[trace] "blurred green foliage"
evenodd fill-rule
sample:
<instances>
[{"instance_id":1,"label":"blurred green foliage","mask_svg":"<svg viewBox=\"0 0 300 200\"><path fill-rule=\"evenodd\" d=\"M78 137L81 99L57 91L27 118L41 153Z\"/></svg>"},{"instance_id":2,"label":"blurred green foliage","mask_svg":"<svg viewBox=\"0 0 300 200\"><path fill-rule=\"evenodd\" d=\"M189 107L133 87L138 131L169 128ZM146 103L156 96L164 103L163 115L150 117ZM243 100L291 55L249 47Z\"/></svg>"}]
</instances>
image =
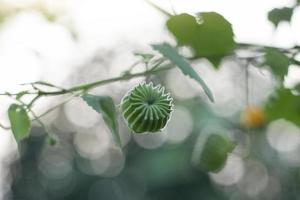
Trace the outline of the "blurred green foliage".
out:
<instances>
[{"instance_id":1,"label":"blurred green foliage","mask_svg":"<svg viewBox=\"0 0 300 200\"><path fill-rule=\"evenodd\" d=\"M271 69L274 75L281 79L282 80L284 80L284 78L287 74L288 72L288 68L290 64L289 56L288 58L286 55L275 49L267 49L265 55L265 59L264 64L269 66Z\"/></svg>"},{"instance_id":2,"label":"blurred green foliage","mask_svg":"<svg viewBox=\"0 0 300 200\"><path fill-rule=\"evenodd\" d=\"M16 104L12 104L9 108L8 111L8 115L10 122L12 131L17 141L19 141L29 136L30 127L31 125L29 117L26 110L21 106Z\"/></svg>"},{"instance_id":3,"label":"blurred green foliage","mask_svg":"<svg viewBox=\"0 0 300 200\"><path fill-rule=\"evenodd\" d=\"M229 138L226 136L222 134L218 133L211 133L206 137L201 137L197 140L202 140L203 142L201 152L197 153L200 158L196 164L199 164L200 168L204 170L205 171L210 172L208 171L216 172L220 171L224 166L226 162L228 154L232 152L235 147L235 144L231 142Z\"/></svg>"},{"instance_id":4,"label":"blurred green foliage","mask_svg":"<svg viewBox=\"0 0 300 200\"><path fill-rule=\"evenodd\" d=\"M277 27L280 22L290 22L291 19L293 14L294 8L284 7L282 8L276 8L269 12L268 17L269 20Z\"/></svg>"},{"instance_id":5,"label":"blurred green foliage","mask_svg":"<svg viewBox=\"0 0 300 200\"><path fill-rule=\"evenodd\" d=\"M119 134L119 129L117 119L117 113L115 105L112 98L108 96L97 96L89 94L84 94L82 97L83 99L89 106L102 115L103 119L109 128L112 133L115 142L121 149L121 140Z\"/></svg>"},{"instance_id":6,"label":"blurred green foliage","mask_svg":"<svg viewBox=\"0 0 300 200\"><path fill-rule=\"evenodd\" d=\"M12 104L8 111L8 115L13 133L20 146L21 158L12 165L13 173L13 199L31 200L50 199L56 200L63 199L79 200L84 199L92 200L96 199L119 200L151 200L238 199L299 199L300 194L298 189L300 172L299 163L289 165L283 158L281 153L272 148L267 140L268 125L279 119L284 119L300 127L300 106L299 85L292 89L284 88L284 81L291 63L299 64L295 57L299 52L299 46L286 49L247 44L242 45L235 42L231 24L221 15L215 12L203 12L194 16L186 13L172 15L157 7L162 12L168 16L166 26L175 39L179 48L174 47L167 43L152 45L153 49L158 51L162 56L157 59L155 54L138 53L146 67L145 73L131 74L131 68L113 80L126 80L135 77L154 75L153 71L158 70L156 76L160 78L158 82L164 84L166 74L161 74L162 70L171 69L174 65L179 68L181 72L199 83L210 100L214 100L212 92L201 77L193 68L192 62L200 58L206 58L214 65L215 69L219 69L222 59L228 56L236 56L235 52L241 49L251 52L249 57L237 58L246 72L245 76L246 96L247 105L232 116L224 115L216 112L210 104L201 100L200 95L183 101L176 99L176 105L182 106L188 110L192 117L193 125L190 136L183 143L173 144L168 144L153 150L145 150L132 141L124 147L123 151L126 161L124 168L119 175L108 178L104 176L89 174L79 166L92 162L78 153L74 147L73 136L68 135L60 138L58 145L54 139L40 134L28 138L31 123L28 114L31 105L22 105ZM282 196L269 197L268 191L261 194L250 195L243 191L244 187L255 184L255 180L241 179L242 184L223 187L212 181L212 177L225 166L229 155L234 154L238 152L236 156L244 159L244 163L253 163L270 178L276 179L279 183ZM276 82L273 94L264 102L260 102L262 109L261 124L257 127L246 126L239 121L239 113L249 110L248 66L258 68L262 66L270 71ZM118 115L112 98L108 96L96 96L85 93L89 90L84 87L82 99L97 112L102 115L105 123L113 134L115 141L121 146L118 125ZM46 156L51 157L63 154L66 149L58 150L67 146L71 156L64 161L68 163L69 174L64 177L54 177L54 173L59 173L63 171L59 163L47 163L42 167L41 160ZM295 7L276 8L269 12L268 18L276 27L281 22L291 20ZM68 89L61 88L48 84L47 86L57 90L49 93L37 90L37 100L40 96L61 95L74 92L74 88ZM210 126L221 127L221 133L212 131L204 138L205 129ZM181 55L180 47L186 47L192 50L193 55L189 57ZM15 95L16 101L28 95L27 91L21 91ZM195 151L198 147L197 140L202 141L201 151ZM261 178L257 171L252 171L253 177ZM51 154L43 154L51 144ZM150 69L148 64L153 61L157 62ZM166 67L163 62L169 62L172 66ZM43 132L39 129L34 129L32 133ZM195 155L197 162L191 162ZM244 176L250 175L245 171ZM272 185L271 190L276 187ZM254 51L255 56L251 56Z\"/></svg>"},{"instance_id":7,"label":"blurred green foliage","mask_svg":"<svg viewBox=\"0 0 300 200\"><path fill-rule=\"evenodd\" d=\"M232 52L235 45L233 37L234 37L233 31L231 25L224 17L217 13L213 12L208 12L204 13L200 13L195 17L191 15L187 14L183 14L172 16L167 22L167 26L169 30L175 37L179 46L185 45L192 48L195 57L204 57L214 64L217 69L221 60L224 56Z\"/></svg>"},{"instance_id":8,"label":"blurred green foliage","mask_svg":"<svg viewBox=\"0 0 300 200\"><path fill-rule=\"evenodd\" d=\"M278 119L282 119L282 118L294 123L300 127L300 96L293 93L290 89L280 88L275 91L275 92L269 99L265 106L265 111L264 111L267 121L272 121Z\"/></svg>"}]
</instances>

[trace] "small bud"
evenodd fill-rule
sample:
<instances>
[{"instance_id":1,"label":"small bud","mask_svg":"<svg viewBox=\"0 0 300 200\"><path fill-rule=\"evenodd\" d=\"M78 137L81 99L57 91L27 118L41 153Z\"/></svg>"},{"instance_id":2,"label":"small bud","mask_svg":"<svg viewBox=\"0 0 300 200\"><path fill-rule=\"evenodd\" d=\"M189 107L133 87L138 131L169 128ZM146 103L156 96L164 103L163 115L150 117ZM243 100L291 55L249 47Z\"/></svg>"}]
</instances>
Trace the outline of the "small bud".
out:
<instances>
[{"instance_id":1,"label":"small bud","mask_svg":"<svg viewBox=\"0 0 300 200\"><path fill-rule=\"evenodd\" d=\"M58 139L52 136L48 136L47 139L47 144L49 144L51 146L55 146L56 145L58 141L56 140Z\"/></svg>"},{"instance_id":2,"label":"small bud","mask_svg":"<svg viewBox=\"0 0 300 200\"><path fill-rule=\"evenodd\" d=\"M240 123L244 126L250 128L258 128L262 126L264 122L264 116L263 112L260 108L252 106L248 106L245 110L242 111L240 119Z\"/></svg>"}]
</instances>

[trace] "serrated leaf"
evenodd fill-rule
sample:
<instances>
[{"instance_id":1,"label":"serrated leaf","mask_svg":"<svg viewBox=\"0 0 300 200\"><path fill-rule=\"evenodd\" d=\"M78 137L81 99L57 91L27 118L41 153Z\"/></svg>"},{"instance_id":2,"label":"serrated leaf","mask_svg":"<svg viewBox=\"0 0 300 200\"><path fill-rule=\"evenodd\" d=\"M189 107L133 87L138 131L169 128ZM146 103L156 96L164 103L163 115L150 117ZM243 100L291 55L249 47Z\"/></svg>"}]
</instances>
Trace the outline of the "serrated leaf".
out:
<instances>
[{"instance_id":1,"label":"serrated leaf","mask_svg":"<svg viewBox=\"0 0 300 200\"><path fill-rule=\"evenodd\" d=\"M289 22L290 22L291 18L293 14L294 8L284 7L282 8L276 8L272 10L268 13L268 17L269 21L270 21L277 27L279 23L284 21Z\"/></svg>"},{"instance_id":2,"label":"serrated leaf","mask_svg":"<svg viewBox=\"0 0 300 200\"><path fill-rule=\"evenodd\" d=\"M299 126L300 128L300 96L296 95L293 94L289 89L281 88L277 90L276 89L275 94L274 94L269 98L265 105L264 112L265 117L268 122L279 119L285 119Z\"/></svg>"},{"instance_id":3,"label":"serrated leaf","mask_svg":"<svg viewBox=\"0 0 300 200\"><path fill-rule=\"evenodd\" d=\"M101 114L103 118L104 121L112 133L113 138L117 145L118 144L121 148L121 140L120 138L118 125L117 118L117 114L116 110L115 105L112 98L108 96L97 96L89 94L85 94L81 97L85 102L97 112Z\"/></svg>"},{"instance_id":4,"label":"serrated leaf","mask_svg":"<svg viewBox=\"0 0 300 200\"><path fill-rule=\"evenodd\" d=\"M213 12L205 12L197 14L197 18L193 16L186 13L170 17L167 23L167 28L175 37L179 46L185 45L192 48L196 57L205 57L217 68L222 58L226 55L232 52L235 46L234 37L233 31L231 25L224 17L217 13Z\"/></svg>"},{"instance_id":5,"label":"serrated leaf","mask_svg":"<svg viewBox=\"0 0 300 200\"><path fill-rule=\"evenodd\" d=\"M211 91L206 84L200 77L197 73L184 58L184 57L179 54L176 49L171 46L170 44L166 43L161 43L163 44L152 45L153 48L158 51L165 57L168 59L182 71L182 73L197 81L202 87L204 91L208 97L212 102L214 102L214 98L212 93Z\"/></svg>"},{"instance_id":6,"label":"serrated leaf","mask_svg":"<svg viewBox=\"0 0 300 200\"><path fill-rule=\"evenodd\" d=\"M271 69L274 75L278 77L282 80L284 79L285 75L287 75L288 71L288 68L290 64L290 60L289 59L286 55L275 49L267 49L264 58L264 64L269 66Z\"/></svg>"},{"instance_id":7,"label":"serrated leaf","mask_svg":"<svg viewBox=\"0 0 300 200\"><path fill-rule=\"evenodd\" d=\"M18 142L27 137L28 137L31 125L30 119L25 109L21 106L16 104L13 104L9 107L8 112L8 117L11 125L11 129L17 142Z\"/></svg>"}]
</instances>

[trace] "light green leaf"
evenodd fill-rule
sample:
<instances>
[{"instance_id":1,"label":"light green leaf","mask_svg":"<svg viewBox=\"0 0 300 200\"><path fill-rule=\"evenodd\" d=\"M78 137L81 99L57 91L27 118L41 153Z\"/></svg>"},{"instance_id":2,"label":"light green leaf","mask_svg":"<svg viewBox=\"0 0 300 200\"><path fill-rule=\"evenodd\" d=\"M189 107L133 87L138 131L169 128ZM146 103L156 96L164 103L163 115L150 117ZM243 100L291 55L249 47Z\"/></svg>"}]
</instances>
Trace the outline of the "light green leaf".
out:
<instances>
[{"instance_id":1,"label":"light green leaf","mask_svg":"<svg viewBox=\"0 0 300 200\"><path fill-rule=\"evenodd\" d=\"M168 59L179 68L182 72L184 74L190 77L198 82L202 87L204 91L209 98L212 102L215 100L211 91L206 84L200 77L196 72L184 58L184 57L179 54L176 49L171 46L170 44L166 43L161 43L163 44L152 45L153 48L158 51L165 57Z\"/></svg>"},{"instance_id":2,"label":"light green leaf","mask_svg":"<svg viewBox=\"0 0 300 200\"><path fill-rule=\"evenodd\" d=\"M87 94L83 94L82 98L85 102L97 112L101 114L103 118L104 121L112 133L113 138L116 143L121 147L121 140L120 138L118 125L117 118L117 114L116 110L115 105L112 98L108 96L98 96Z\"/></svg>"},{"instance_id":3,"label":"light green leaf","mask_svg":"<svg viewBox=\"0 0 300 200\"><path fill-rule=\"evenodd\" d=\"M199 138L201 139L205 139L204 145L201 152L200 151L199 159L198 163L197 163L202 170L206 171L217 172L223 168L226 162L229 153L231 153L235 147L235 144L229 140L230 139L225 136L220 134L212 133L206 138Z\"/></svg>"},{"instance_id":4,"label":"light green leaf","mask_svg":"<svg viewBox=\"0 0 300 200\"><path fill-rule=\"evenodd\" d=\"M167 27L170 32L174 35L177 41L178 45L182 46L184 45L188 46L192 48L196 57L205 57L217 67L223 57L233 51L235 44L233 37L234 36L233 31L231 25L224 17L217 13L213 12L205 12L197 14L197 18L191 15L187 14L182 14L170 17L167 23Z\"/></svg>"},{"instance_id":5,"label":"light green leaf","mask_svg":"<svg viewBox=\"0 0 300 200\"><path fill-rule=\"evenodd\" d=\"M275 49L267 49L264 58L264 64L269 66L274 74L276 76L283 80L285 76L288 72L288 68L290 64L290 60L289 59L286 55Z\"/></svg>"},{"instance_id":6,"label":"light green leaf","mask_svg":"<svg viewBox=\"0 0 300 200\"><path fill-rule=\"evenodd\" d=\"M28 93L28 91L23 91L19 92L16 96L17 101L18 100L22 98L22 97Z\"/></svg>"},{"instance_id":7,"label":"light green leaf","mask_svg":"<svg viewBox=\"0 0 300 200\"><path fill-rule=\"evenodd\" d=\"M268 13L268 17L269 21L270 21L277 27L279 23L284 21L289 22L290 22L291 18L293 14L294 8L282 7L284 8L276 8L272 10Z\"/></svg>"},{"instance_id":8,"label":"light green leaf","mask_svg":"<svg viewBox=\"0 0 300 200\"><path fill-rule=\"evenodd\" d=\"M265 105L264 112L265 117L267 122L270 122L274 120L281 119L285 119L299 126L300 128L300 96L295 95L288 89L280 88L269 98Z\"/></svg>"},{"instance_id":9,"label":"light green leaf","mask_svg":"<svg viewBox=\"0 0 300 200\"><path fill-rule=\"evenodd\" d=\"M138 52L133 55L135 55L141 57L143 62L148 63L154 58L154 55L152 54L144 53L140 53Z\"/></svg>"},{"instance_id":10,"label":"light green leaf","mask_svg":"<svg viewBox=\"0 0 300 200\"><path fill-rule=\"evenodd\" d=\"M27 137L28 137L31 125L30 120L26 111L22 106L16 104L12 104L9 108L8 111L8 115L11 126L11 129L17 142L18 142Z\"/></svg>"}]
</instances>

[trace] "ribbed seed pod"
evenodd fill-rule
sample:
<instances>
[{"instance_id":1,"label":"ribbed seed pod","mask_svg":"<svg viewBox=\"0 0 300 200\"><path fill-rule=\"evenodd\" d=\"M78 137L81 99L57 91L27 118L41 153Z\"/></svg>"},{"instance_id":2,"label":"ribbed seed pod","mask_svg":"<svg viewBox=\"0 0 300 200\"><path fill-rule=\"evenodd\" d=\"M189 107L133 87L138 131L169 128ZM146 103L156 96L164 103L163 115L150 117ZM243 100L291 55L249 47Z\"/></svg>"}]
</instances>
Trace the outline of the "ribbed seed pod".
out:
<instances>
[{"instance_id":1,"label":"ribbed seed pod","mask_svg":"<svg viewBox=\"0 0 300 200\"><path fill-rule=\"evenodd\" d=\"M135 133L154 132L159 131L165 127L167 123L170 118L173 108L173 99L171 98L169 93L165 93L165 88L159 85L154 87L152 83L147 84L143 82L135 87L124 96L121 102L121 110L124 117L127 122L128 127Z\"/></svg>"}]
</instances>

